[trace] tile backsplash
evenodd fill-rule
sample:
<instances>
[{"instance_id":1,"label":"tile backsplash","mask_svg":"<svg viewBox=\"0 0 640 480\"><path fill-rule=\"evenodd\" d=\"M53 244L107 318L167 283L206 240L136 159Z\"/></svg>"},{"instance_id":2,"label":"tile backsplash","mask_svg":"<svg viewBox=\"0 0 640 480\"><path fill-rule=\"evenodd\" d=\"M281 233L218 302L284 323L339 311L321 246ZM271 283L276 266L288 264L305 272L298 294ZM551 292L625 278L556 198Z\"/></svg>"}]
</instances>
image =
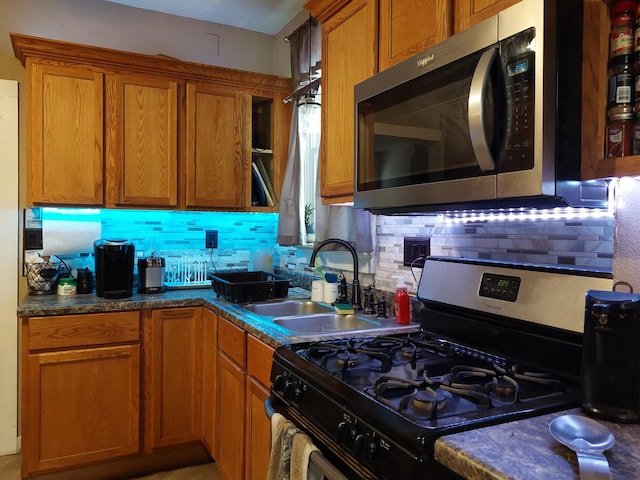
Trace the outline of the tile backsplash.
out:
<instances>
[{"instance_id":1,"label":"tile backsplash","mask_svg":"<svg viewBox=\"0 0 640 480\"><path fill-rule=\"evenodd\" d=\"M410 268L403 266L403 237L430 237L431 255L499 260L532 262L547 264L574 265L587 268L612 270L614 247L613 236L615 221L612 215L597 218L545 220L485 221L454 223L441 216L376 216L378 250L376 268L376 287L388 290L395 289L395 282L390 276L404 273L413 284L410 290L415 291L415 282ZM415 274L419 279L419 269L414 267Z\"/></svg>"},{"instance_id":2,"label":"tile backsplash","mask_svg":"<svg viewBox=\"0 0 640 480\"><path fill-rule=\"evenodd\" d=\"M546 220L482 221L454 223L441 216L375 216L377 244L375 253L360 261L363 286L374 281L378 289L392 291L396 288L392 275L405 274L410 290L414 293L420 269L403 266L403 241L405 237L429 237L432 255L572 265L611 270L613 262L613 235L615 220L610 216L599 218ZM129 239L136 245L137 256L146 256L154 252L168 258L185 256L212 260L217 270L243 269L251 268L252 252L258 249L274 250L274 264L303 271L311 248L279 247L275 244L278 215L273 213L188 212L178 211L100 210L102 238ZM218 231L218 248L212 252L204 247L205 232L210 228ZM350 279L351 261L348 257L343 263Z\"/></svg>"}]
</instances>

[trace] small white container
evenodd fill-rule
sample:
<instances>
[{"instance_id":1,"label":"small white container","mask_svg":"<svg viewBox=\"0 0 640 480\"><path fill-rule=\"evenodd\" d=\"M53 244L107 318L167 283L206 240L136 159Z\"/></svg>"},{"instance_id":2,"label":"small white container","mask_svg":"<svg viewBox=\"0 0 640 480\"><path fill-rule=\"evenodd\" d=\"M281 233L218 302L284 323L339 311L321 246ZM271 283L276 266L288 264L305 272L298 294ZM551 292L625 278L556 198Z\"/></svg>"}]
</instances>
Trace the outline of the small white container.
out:
<instances>
[{"instance_id":1,"label":"small white container","mask_svg":"<svg viewBox=\"0 0 640 480\"><path fill-rule=\"evenodd\" d=\"M77 291L75 279L71 278L65 278L67 277L59 279L57 290L57 295L64 296L72 295L76 295Z\"/></svg>"},{"instance_id":2,"label":"small white container","mask_svg":"<svg viewBox=\"0 0 640 480\"><path fill-rule=\"evenodd\" d=\"M322 302L324 299L324 286L325 282L321 280L312 280L311 296L311 300L317 302Z\"/></svg>"},{"instance_id":3,"label":"small white container","mask_svg":"<svg viewBox=\"0 0 640 480\"><path fill-rule=\"evenodd\" d=\"M333 303L336 301L338 293L338 283L334 283L324 282L324 291L323 295L324 303L329 303L327 304Z\"/></svg>"}]
</instances>

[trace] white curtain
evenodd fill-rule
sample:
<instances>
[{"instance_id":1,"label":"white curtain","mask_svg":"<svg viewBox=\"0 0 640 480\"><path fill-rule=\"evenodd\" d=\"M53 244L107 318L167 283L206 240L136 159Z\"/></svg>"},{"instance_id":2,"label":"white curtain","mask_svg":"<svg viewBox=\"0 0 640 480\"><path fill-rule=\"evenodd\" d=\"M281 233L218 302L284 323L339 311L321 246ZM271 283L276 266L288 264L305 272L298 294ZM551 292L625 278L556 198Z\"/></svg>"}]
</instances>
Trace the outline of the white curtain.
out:
<instances>
[{"instance_id":1,"label":"white curtain","mask_svg":"<svg viewBox=\"0 0 640 480\"><path fill-rule=\"evenodd\" d=\"M280 200L277 243L282 246L301 245L306 243L306 230L304 220L304 209L306 204L311 204L314 209L311 222L315 224L315 241L319 242L330 238L339 238L351 243L358 252L370 253L374 251L375 225L369 212L348 206L323 205L320 193L320 176L318 170L318 162L320 146L320 97L319 80L321 49L321 28L315 19L312 18L287 37L291 46L291 65L294 90L291 96L293 103L288 160Z\"/></svg>"},{"instance_id":2,"label":"white curtain","mask_svg":"<svg viewBox=\"0 0 640 480\"><path fill-rule=\"evenodd\" d=\"M317 171L317 159L319 147L319 132L316 139L312 132L320 128L318 91L321 44L321 30L317 21L311 18L287 37L291 48L291 64L293 92L290 97L293 103L287 164L280 198L277 243L282 246L300 245L306 242L306 230L304 220L304 207L314 196L305 195L305 170Z\"/></svg>"}]
</instances>

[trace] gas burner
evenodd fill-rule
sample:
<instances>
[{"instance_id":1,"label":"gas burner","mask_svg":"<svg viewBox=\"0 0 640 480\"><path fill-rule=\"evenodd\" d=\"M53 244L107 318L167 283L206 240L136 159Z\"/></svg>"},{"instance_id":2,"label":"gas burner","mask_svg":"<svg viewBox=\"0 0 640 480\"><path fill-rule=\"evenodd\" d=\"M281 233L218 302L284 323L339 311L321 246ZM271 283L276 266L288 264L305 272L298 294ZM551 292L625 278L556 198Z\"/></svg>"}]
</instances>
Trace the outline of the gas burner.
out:
<instances>
[{"instance_id":1,"label":"gas burner","mask_svg":"<svg viewBox=\"0 0 640 480\"><path fill-rule=\"evenodd\" d=\"M406 396L407 402L401 402L401 406L405 406L404 403L410 402L411 406L417 411L422 412L426 415L431 416L434 411L441 411L446 405L446 396L443 391L438 390L436 391L427 387L426 389L417 391L411 396Z\"/></svg>"},{"instance_id":2,"label":"gas burner","mask_svg":"<svg viewBox=\"0 0 640 480\"><path fill-rule=\"evenodd\" d=\"M565 384L548 372L536 371L518 364L514 364L509 369L505 369L498 366L494 366L499 373L513 378L521 387L522 392L519 399L524 402L546 396L551 396L560 395L566 392ZM536 391L530 395L529 390Z\"/></svg>"},{"instance_id":3,"label":"gas burner","mask_svg":"<svg viewBox=\"0 0 640 480\"><path fill-rule=\"evenodd\" d=\"M321 366L330 373L346 372L359 369L380 369L382 365L381 361L361 352L349 350L342 350L338 351L334 351L326 354L321 358Z\"/></svg>"},{"instance_id":4,"label":"gas burner","mask_svg":"<svg viewBox=\"0 0 640 480\"><path fill-rule=\"evenodd\" d=\"M488 390L491 401L494 406L507 405L513 404L517 402L519 398L518 394L519 390L519 384L513 379L507 376L500 375L495 377L492 381L486 384L486 389Z\"/></svg>"},{"instance_id":5,"label":"gas burner","mask_svg":"<svg viewBox=\"0 0 640 480\"><path fill-rule=\"evenodd\" d=\"M364 355L357 353L351 353L347 351L337 353L336 357L335 362L338 367L347 368L355 368L359 365L361 360L367 361L370 359Z\"/></svg>"}]
</instances>

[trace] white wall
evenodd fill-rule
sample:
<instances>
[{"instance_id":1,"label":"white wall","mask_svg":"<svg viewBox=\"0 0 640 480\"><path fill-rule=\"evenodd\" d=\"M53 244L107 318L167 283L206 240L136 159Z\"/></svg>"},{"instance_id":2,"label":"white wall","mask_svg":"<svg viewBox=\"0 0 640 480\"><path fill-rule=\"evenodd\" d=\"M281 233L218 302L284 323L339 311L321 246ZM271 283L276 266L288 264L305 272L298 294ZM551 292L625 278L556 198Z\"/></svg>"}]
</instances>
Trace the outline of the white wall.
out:
<instances>
[{"instance_id":1,"label":"white wall","mask_svg":"<svg viewBox=\"0 0 640 480\"><path fill-rule=\"evenodd\" d=\"M14 81L0 80L0 227L2 231L0 238L0 264L2 268L0 279L0 455L16 452L17 422L17 395L18 345L16 312L18 297L17 279L18 273L18 84Z\"/></svg>"},{"instance_id":2,"label":"white wall","mask_svg":"<svg viewBox=\"0 0 640 480\"><path fill-rule=\"evenodd\" d=\"M29 0L23 1L5 0L0 3L0 52L9 58L13 56L8 33L12 32L148 54L163 54L184 60L264 73L278 74L288 76L288 70L276 70L273 52L277 37L228 26L143 10L101 0Z\"/></svg>"},{"instance_id":3,"label":"white wall","mask_svg":"<svg viewBox=\"0 0 640 480\"><path fill-rule=\"evenodd\" d=\"M640 293L640 178L621 178L616 190L616 224L614 232L614 256L613 269L615 281L625 281L631 284L635 293ZM621 287L620 291L628 291Z\"/></svg>"}]
</instances>

